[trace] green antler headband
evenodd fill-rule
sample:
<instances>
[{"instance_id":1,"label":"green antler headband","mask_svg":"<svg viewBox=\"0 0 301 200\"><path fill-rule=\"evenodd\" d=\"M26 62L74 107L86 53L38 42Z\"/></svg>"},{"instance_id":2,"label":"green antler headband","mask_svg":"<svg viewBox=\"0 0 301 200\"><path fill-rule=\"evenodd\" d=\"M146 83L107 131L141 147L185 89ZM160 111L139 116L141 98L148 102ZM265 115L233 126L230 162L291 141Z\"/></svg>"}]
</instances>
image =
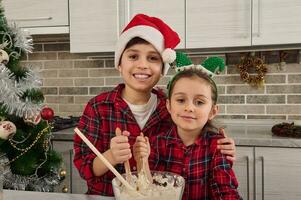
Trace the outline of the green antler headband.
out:
<instances>
[{"instance_id":1,"label":"green antler headband","mask_svg":"<svg viewBox=\"0 0 301 200\"><path fill-rule=\"evenodd\" d=\"M172 84L174 80L177 75L186 70L190 70L191 69L195 70L199 70L208 75L210 78L217 74L221 73L225 68L225 63L223 59L219 57L210 57L203 61L201 64L197 65L193 64L191 60L188 58L186 54L177 51L176 54L175 66L174 67L177 73L174 75L167 85L168 93L170 96L170 87ZM213 80L211 79L213 82L215 84Z\"/></svg>"}]
</instances>

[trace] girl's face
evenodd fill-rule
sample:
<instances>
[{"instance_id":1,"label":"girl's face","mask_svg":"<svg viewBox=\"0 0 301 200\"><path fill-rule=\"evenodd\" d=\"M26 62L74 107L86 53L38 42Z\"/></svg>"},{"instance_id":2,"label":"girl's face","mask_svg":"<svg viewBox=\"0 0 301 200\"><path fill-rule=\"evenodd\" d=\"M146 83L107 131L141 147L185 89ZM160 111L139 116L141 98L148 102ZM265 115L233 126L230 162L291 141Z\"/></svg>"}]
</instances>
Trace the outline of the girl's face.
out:
<instances>
[{"instance_id":1,"label":"girl's face","mask_svg":"<svg viewBox=\"0 0 301 200\"><path fill-rule=\"evenodd\" d=\"M160 78L162 70L163 63L160 54L156 50L151 44L136 44L125 50L122 55L121 61L119 66L119 70L124 80L127 89L136 92L144 92L142 93L150 92L152 88L156 85Z\"/></svg>"},{"instance_id":2,"label":"girl's face","mask_svg":"<svg viewBox=\"0 0 301 200\"><path fill-rule=\"evenodd\" d=\"M218 109L217 105L213 105L211 97L211 88L209 84L204 80L200 78L196 77L186 77L179 79L175 84L171 96L170 100L167 100L167 108L172 118L173 122L177 125L179 134L187 134L196 136L200 134L200 133L207 121L213 119L217 113Z\"/></svg>"}]
</instances>

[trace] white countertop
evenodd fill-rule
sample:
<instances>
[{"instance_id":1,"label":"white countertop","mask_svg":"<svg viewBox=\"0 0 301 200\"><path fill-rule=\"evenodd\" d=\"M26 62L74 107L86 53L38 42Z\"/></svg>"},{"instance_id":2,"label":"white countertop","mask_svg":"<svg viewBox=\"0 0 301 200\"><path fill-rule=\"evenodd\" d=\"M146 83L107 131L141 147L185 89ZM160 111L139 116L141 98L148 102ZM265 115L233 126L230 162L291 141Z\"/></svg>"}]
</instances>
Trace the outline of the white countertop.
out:
<instances>
[{"instance_id":1,"label":"white countertop","mask_svg":"<svg viewBox=\"0 0 301 200\"><path fill-rule=\"evenodd\" d=\"M1 199L1 195L0 200L47 200L114 200L114 198L112 197L107 197L95 195L76 194L60 193L53 193L39 192L23 191L7 190L3 190L3 199Z\"/></svg>"}]
</instances>

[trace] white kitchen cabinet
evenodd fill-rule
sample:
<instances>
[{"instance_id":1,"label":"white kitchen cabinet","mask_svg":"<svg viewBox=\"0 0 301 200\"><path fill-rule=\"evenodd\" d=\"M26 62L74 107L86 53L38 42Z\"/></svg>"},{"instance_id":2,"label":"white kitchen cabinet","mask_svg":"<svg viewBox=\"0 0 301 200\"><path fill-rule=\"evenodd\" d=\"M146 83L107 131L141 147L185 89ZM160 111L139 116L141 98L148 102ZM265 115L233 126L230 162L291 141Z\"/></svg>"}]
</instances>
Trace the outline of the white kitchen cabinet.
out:
<instances>
[{"instance_id":1,"label":"white kitchen cabinet","mask_svg":"<svg viewBox=\"0 0 301 200\"><path fill-rule=\"evenodd\" d=\"M237 149L237 161L234 162L233 168L239 183L239 191L244 200L280 200L284 199L289 200L293 200L300 199L301 195L300 185L301 185L301 148L286 148L264 147L247 147L239 146Z\"/></svg>"},{"instance_id":2,"label":"white kitchen cabinet","mask_svg":"<svg viewBox=\"0 0 301 200\"><path fill-rule=\"evenodd\" d=\"M244 200L253 200L254 196L254 147L237 147L236 151L237 153L237 160L234 162L233 169L237 178L239 185L238 189L240 194Z\"/></svg>"},{"instance_id":3,"label":"white kitchen cabinet","mask_svg":"<svg viewBox=\"0 0 301 200\"><path fill-rule=\"evenodd\" d=\"M256 199L259 200L294 200L301 199L301 149L297 148L278 148L260 147L256 147L255 150L256 159L255 161L256 183Z\"/></svg>"},{"instance_id":4,"label":"white kitchen cabinet","mask_svg":"<svg viewBox=\"0 0 301 200\"><path fill-rule=\"evenodd\" d=\"M251 46L251 0L205 0L201 1L197 0L186 0L186 27L187 31L186 36L186 48L203 48L224 47L247 46Z\"/></svg>"},{"instance_id":5,"label":"white kitchen cabinet","mask_svg":"<svg viewBox=\"0 0 301 200\"><path fill-rule=\"evenodd\" d=\"M168 24L171 28L177 32L181 40L181 41L177 48L185 48L185 37L186 39L185 32L185 0L164 0L164 4L161 0L129 0L125 6L127 11L126 16L126 23L128 23L133 16L139 13L148 14L146 15L155 16L161 19Z\"/></svg>"},{"instance_id":6,"label":"white kitchen cabinet","mask_svg":"<svg viewBox=\"0 0 301 200\"><path fill-rule=\"evenodd\" d=\"M63 166L67 173L66 177L63 182L60 186L56 188L56 192L62 192L62 190L64 186L68 188L68 193L74 193L83 194L87 192L87 188L86 181L85 181L79 176L78 172L73 163L73 142L71 141L53 141L53 149L61 153L63 157Z\"/></svg>"},{"instance_id":7,"label":"white kitchen cabinet","mask_svg":"<svg viewBox=\"0 0 301 200\"><path fill-rule=\"evenodd\" d=\"M5 11L5 15L8 21L14 21L21 27L27 30L32 34L40 34L63 33L69 33L69 27L68 4L68 0L15 0L2 0Z\"/></svg>"},{"instance_id":8,"label":"white kitchen cabinet","mask_svg":"<svg viewBox=\"0 0 301 200\"><path fill-rule=\"evenodd\" d=\"M124 17L120 15L121 11L119 13L119 0L88 0L84 1L80 0L69 0L70 8L70 51L74 53L87 52L105 52L114 51L117 39L119 35L120 29L120 21Z\"/></svg>"},{"instance_id":9,"label":"white kitchen cabinet","mask_svg":"<svg viewBox=\"0 0 301 200\"><path fill-rule=\"evenodd\" d=\"M288 44L301 43L301 1L299 0L253 0L253 28L252 45L260 45L283 44Z\"/></svg>"}]
</instances>

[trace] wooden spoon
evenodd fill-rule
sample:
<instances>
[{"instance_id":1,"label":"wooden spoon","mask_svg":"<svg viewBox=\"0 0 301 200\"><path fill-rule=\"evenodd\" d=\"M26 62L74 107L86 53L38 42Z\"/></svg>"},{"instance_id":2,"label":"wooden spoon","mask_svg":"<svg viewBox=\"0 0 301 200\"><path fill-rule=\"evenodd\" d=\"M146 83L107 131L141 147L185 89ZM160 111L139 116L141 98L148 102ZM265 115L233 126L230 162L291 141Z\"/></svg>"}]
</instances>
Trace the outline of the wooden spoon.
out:
<instances>
[{"instance_id":1,"label":"wooden spoon","mask_svg":"<svg viewBox=\"0 0 301 200\"><path fill-rule=\"evenodd\" d=\"M137 192L136 189L131 186L122 176L111 164L95 147L84 135L78 128L75 128L74 130L77 135L78 133L78 135L88 146L97 156L109 169L119 180L127 189L133 192L137 193L138 196L143 196L143 195Z\"/></svg>"},{"instance_id":2,"label":"wooden spoon","mask_svg":"<svg viewBox=\"0 0 301 200\"><path fill-rule=\"evenodd\" d=\"M124 166L126 174L126 178L128 182L131 182L131 172L129 160L128 160L124 162ZM116 136L120 136L122 132L121 133L121 129L117 127L115 131Z\"/></svg>"}]
</instances>

